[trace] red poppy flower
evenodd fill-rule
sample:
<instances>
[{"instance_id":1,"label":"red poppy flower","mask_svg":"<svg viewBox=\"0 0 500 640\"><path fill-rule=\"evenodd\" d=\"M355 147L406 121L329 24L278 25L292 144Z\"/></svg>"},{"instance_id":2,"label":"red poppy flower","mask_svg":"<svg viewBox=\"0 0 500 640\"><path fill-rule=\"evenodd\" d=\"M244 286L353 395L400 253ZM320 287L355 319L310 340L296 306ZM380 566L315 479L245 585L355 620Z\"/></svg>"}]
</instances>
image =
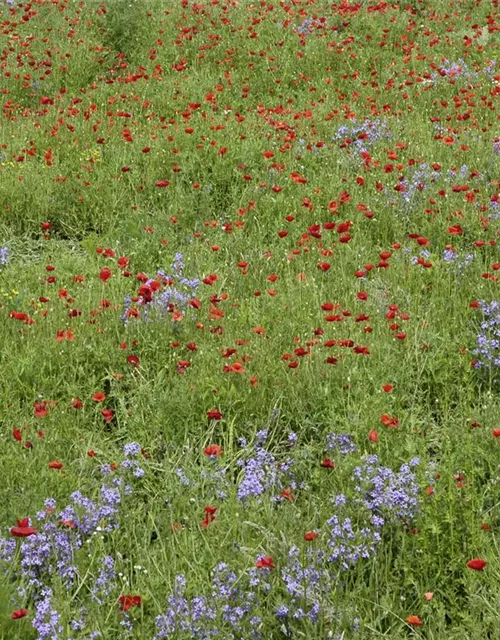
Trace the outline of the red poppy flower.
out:
<instances>
[{"instance_id":1,"label":"red poppy flower","mask_svg":"<svg viewBox=\"0 0 500 640\"><path fill-rule=\"evenodd\" d=\"M329 458L325 458L320 464L321 467L324 468L334 469L335 467L336 466L334 461L333 461Z\"/></svg>"},{"instance_id":2,"label":"red poppy flower","mask_svg":"<svg viewBox=\"0 0 500 640\"><path fill-rule=\"evenodd\" d=\"M467 562L466 566L471 569L477 571L483 571L487 563L486 561L480 558L475 558Z\"/></svg>"},{"instance_id":3,"label":"red poppy flower","mask_svg":"<svg viewBox=\"0 0 500 640\"><path fill-rule=\"evenodd\" d=\"M369 348L366 346L356 345L355 347L354 345L353 351L354 353L364 355L369 355L370 353Z\"/></svg>"},{"instance_id":4,"label":"red poppy flower","mask_svg":"<svg viewBox=\"0 0 500 640\"><path fill-rule=\"evenodd\" d=\"M201 308L201 301L197 299L191 299L188 304L192 307L198 310L199 309Z\"/></svg>"},{"instance_id":5,"label":"red poppy flower","mask_svg":"<svg viewBox=\"0 0 500 640\"><path fill-rule=\"evenodd\" d=\"M10 529L10 532L13 537L28 537L32 535L37 535L37 530L29 525L29 518L25 518L17 521L17 526Z\"/></svg>"},{"instance_id":6,"label":"red poppy flower","mask_svg":"<svg viewBox=\"0 0 500 640\"><path fill-rule=\"evenodd\" d=\"M76 524L74 521L67 519L63 520L60 520L58 524L63 527L72 528L76 528L77 525Z\"/></svg>"},{"instance_id":7,"label":"red poppy flower","mask_svg":"<svg viewBox=\"0 0 500 640\"><path fill-rule=\"evenodd\" d=\"M96 402L102 402L106 399L106 395L102 392L100 391L93 393L92 399Z\"/></svg>"},{"instance_id":8,"label":"red poppy flower","mask_svg":"<svg viewBox=\"0 0 500 640\"><path fill-rule=\"evenodd\" d=\"M410 616L405 619L406 623L412 626L419 627L423 625L422 621L419 617L415 615Z\"/></svg>"},{"instance_id":9,"label":"red poppy flower","mask_svg":"<svg viewBox=\"0 0 500 640\"><path fill-rule=\"evenodd\" d=\"M104 283L112 276L112 273L110 269L106 267L105 267L100 271L99 276L100 280Z\"/></svg>"},{"instance_id":10,"label":"red poppy flower","mask_svg":"<svg viewBox=\"0 0 500 640\"><path fill-rule=\"evenodd\" d=\"M304 534L304 540L308 541L312 541L318 538L320 534L315 531L309 531Z\"/></svg>"},{"instance_id":11,"label":"red poppy flower","mask_svg":"<svg viewBox=\"0 0 500 640\"><path fill-rule=\"evenodd\" d=\"M300 184L305 184L307 183L307 179L296 172L292 172L290 175L290 179L291 178L293 182Z\"/></svg>"},{"instance_id":12,"label":"red poppy flower","mask_svg":"<svg viewBox=\"0 0 500 640\"><path fill-rule=\"evenodd\" d=\"M22 435L21 431L17 428L14 428L13 431L13 435L14 439L18 442L21 442L22 440Z\"/></svg>"},{"instance_id":13,"label":"red poppy flower","mask_svg":"<svg viewBox=\"0 0 500 640\"><path fill-rule=\"evenodd\" d=\"M209 524L215 520L215 514L217 510L217 507L213 506L206 506L204 507L205 515L203 521L199 524L204 528L208 528Z\"/></svg>"},{"instance_id":14,"label":"red poppy flower","mask_svg":"<svg viewBox=\"0 0 500 640\"><path fill-rule=\"evenodd\" d=\"M114 416L114 412L112 410L108 409L103 409L101 412L101 414L107 423L111 422Z\"/></svg>"},{"instance_id":15,"label":"red poppy flower","mask_svg":"<svg viewBox=\"0 0 500 640\"><path fill-rule=\"evenodd\" d=\"M379 439L379 436L377 431L375 430L370 430L368 437L368 438L370 442L377 443Z\"/></svg>"},{"instance_id":16,"label":"red poppy flower","mask_svg":"<svg viewBox=\"0 0 500 640\"><path fill-rule=\"evenodd\" d=\"M209 457L214 456L222 456L223 451L220 445L214 444L215 445L210 445L204 448L204 454Z\"/></svg>"},{"instance_id":17,"label":"red poppy flower","mask_svg":"<svg viewBox=\"0 0 500 640\"><path fill-rule=\"evenodd\" d=\"M395 428L399 426L399 422L398 418L394 416L390 416L387 414L382 414L380 417L380 422L385 426L391 428Z\"/></svg>"},{"instance_id":18,"label":"red poppy flower","mask_svg":"<svg viewBox=\"0 0 500 640\"><path fill-rule=\"evenodd\" d=\"M217 421L222 419L223 415L220 411L216 409L212 409L207 412L207 416L209 420L213 420Z\"/></svg>"},{"instance_id":19,"label":"red poppy flower","mask_svg":"<svg viewBox=\"0 0 500 640\"><path fill-rule=\"evenodd\" d=\"M255 566L258 568L268 568L272 569L275 568L274 562L272 557L268 556L262 556L256 561Z\"/></svg>"},{"instance_id":20,"label":"red poppy flower","mask_svg":"<svg viewBox=\"0 0 500 640\"><path fill-rule=\"evenodd\" d=\"M28 615L28 611L25 609L20 609L13 611L11 614L11 619L14 620L20 619Z\"/></svg>"},{"instance_id":21,"label":"red poppy flower","mask_svg":"<svg viewBox=\"0 0 500 640\"><path fill-rule=\"evenodd\" d=\"M161 188L168 187L170 184L171 183L167 180L160 180L155 183L155 186Z\"/></svg>"},{"instance_id":22,"label":"red poppy flower","mask_svg":"<svg viewBox=\"0 0 500 640\"><path fill-rule=\"evenodd\" d=\"M138 367L140 362L139 357L136 355L130 355L128 356L127 357L127 362L134 366L134 367Z\"/></svg>"},{"instance_id":23,"label":"red poppy flower","mask_svg":"<svg viewBox=\"0 0 500 640\"><path fill-rule=\"evenodd\" d=\"M137 595L120 595L119 599L121 606L121 611L126 612L133 607L141 606L142 601L141 596Z\"/></svg>"},{"instance_id":24,"label":"red poppy flower","mask_svg":"<svg viewBox=\"0 0 500 640\"><path fill-rule=\"evenodd\" d=\"M127 257L120 257L119 259L118 257L117 263L120 268L120 269L124 269L129 265L130 259Z\"/></svg>"},{"instance_id":25,"label":"red poppy flower","mask_svg":"<svg viewBox=\"0 0 500 640\"><path fill-rule=\"evenodd\" d=\"M63 468L63 464L59 461L50 461L48 467L49 465L49 468L58 470Z\"/></svg>"},{"instance_id":26,"label":"red poppy flower","mask_svg":"<svg viewBox=\"0 0 500 640\"><path fill-rule=\"evenodd\" d=\"M48 414L47 407L47 403L48 402L45 401L41 402L36 402L34 405L34 416L38 418L46 417Z\"/></svg>"}]
</instances>

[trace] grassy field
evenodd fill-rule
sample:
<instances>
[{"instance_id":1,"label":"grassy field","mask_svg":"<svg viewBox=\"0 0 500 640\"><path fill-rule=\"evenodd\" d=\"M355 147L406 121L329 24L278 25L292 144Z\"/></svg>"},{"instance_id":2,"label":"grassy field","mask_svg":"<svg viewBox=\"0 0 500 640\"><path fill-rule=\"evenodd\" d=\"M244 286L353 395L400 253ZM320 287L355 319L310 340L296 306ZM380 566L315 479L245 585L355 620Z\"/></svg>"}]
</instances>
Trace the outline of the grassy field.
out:
<instances>
[{"instance_id":1,"label":"grassy field","mask_svg":"<svg viewBox=\"0 0 500 640\"><path fill-rule=\"evenodd\" d=\"M0 0L0 424L2 479L0 491L0 639L5 640L237 639L482 640L500 638L500 293L500 17L498 1L267 0L149 1Z\"/></svg>"}]
</instances>

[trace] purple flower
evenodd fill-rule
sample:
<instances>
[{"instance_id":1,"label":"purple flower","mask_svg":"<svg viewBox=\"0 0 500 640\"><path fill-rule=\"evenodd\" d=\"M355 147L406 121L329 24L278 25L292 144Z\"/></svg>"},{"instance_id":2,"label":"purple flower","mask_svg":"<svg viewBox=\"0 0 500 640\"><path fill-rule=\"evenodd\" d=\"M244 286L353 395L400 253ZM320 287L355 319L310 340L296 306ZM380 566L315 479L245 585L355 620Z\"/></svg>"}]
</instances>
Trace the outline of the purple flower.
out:
<instances>
[{"instance_id":1,"label":"purple flower","mask_svg":"<svg viewBox=\"0 0 500 640\"><path fill-rule=\"evenodd\" d=\"M211 638L225 636L224 630L220 628L220 622L229 626L236 637L250 637L257 639L262 638L259 629L261 618L257 614L259 603L255 592L224 563L220 562L214 569L210 596L198 594L188 597L186 593L187 582L183 575L177 576L173 593L168 597L166 612L155 619L157 632L154 639L175 638L182 633L196 639L205 640Z\"/></svg>"},{"instance_id":2,"label":"purple flower","mask_svg":"<svg viewBox=\"0 0 500 640\"><path fill-rule=\"evenodd\" d=\"M115 562L112 556L105 556L101 561L101 566L92 591L92 598L100 604L102 603L102 598L107 596L111 593L115 586L116 573L115 568Z\"/></svg>"},{"instance_id":3,"label":"purple flower","mask_svg":"<svg viewBox=\"0 0 500 640\"><path fill-rule=\"evenodd\" d=\"M46 588L41 593L41 597L35 604L35 615L32 621L32 625L39 634L37 640L57 640L62 637L63 627L60 623L60 615L56 610L52 608L52 589Z\"/></svg>"},{"instance_id":4,"label":"purple flower","mask_svg":"<svg viewBox=\"0 0 500 640\"><path fill-rule=\"evenodd\" d=\"M141 446L139 443L133 442L125 445L123 449L124 455L127 457L134 457L138 455L141 451Z\"/></svg>"},{"instance_id":5,"label":"purple flower","mask_svg":"<svg viewBox=\"0 0 500 640\"><path fill-rule=\"evenodd\" d=\"M8 247L0 247L0 265L4 266L8 263L9 257L9 251Z\"/></svg>"},{"instance_id":6,"label":"purple flower","mask_svg":"<svg viewBox=\"0 0 500 640\"><path fill-rule=\"evenodd\" d=\"M338 435L333 433L327 435L327 449L329 450L338 451L342 455L347 455L356 451L356 445L352 441L350 435L346 434L342 434Z\"/></svg>"},{"instance_id":7,"label":"purple flower","mask_svg":"<svg viewBox=\"0 0 500 640\"><path fill-rule=\"evenodd\" d=\"M477 335L477 349L473 352L479 356L475 364L476 369L488 366L496 367L500 366L500 303L497 301L492 301L489 305L484 301L480 301L480 307L483 313L483 320L480 326L480 330Z\"/></svg>"}]
</instances>

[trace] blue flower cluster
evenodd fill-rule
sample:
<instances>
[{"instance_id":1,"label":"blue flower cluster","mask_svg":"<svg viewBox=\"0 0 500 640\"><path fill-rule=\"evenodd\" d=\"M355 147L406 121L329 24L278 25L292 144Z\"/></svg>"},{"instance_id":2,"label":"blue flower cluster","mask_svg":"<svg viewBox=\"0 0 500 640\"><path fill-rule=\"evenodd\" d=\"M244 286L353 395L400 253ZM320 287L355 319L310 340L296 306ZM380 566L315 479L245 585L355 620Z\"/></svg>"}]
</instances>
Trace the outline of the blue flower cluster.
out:
<instances>
[{"instance_id":1,"label":"blue flower cluster","mask_svg":"<svg viewBox=\"0 0 500 640\"><path fill-rule=\"evenodd\" d=\"M0 247L0 266L4 266L8 263L9 259L9 251L8 247Z\"/></svg>"},{"instance_id":2,"label":"blue flower cluster","mask_svg":"<svg viewBox=\"0 0 500 640\"><path fill-rule=\"evenodd\" d=\"M352 125L341 125L332 139L333 141L354 147L358 152L366 152L378 141L391 138L391 132L386 121L378 119L376 120L365 119L362 123L358 123L354 120Z\"/></svg>"},{"instance_id":3,"label":"blue flower cluster","mask_svg":"<svg viewBox=\"0 0 500 640\"><path fill-rule=\"evenodd\" d=\"M183 575L177 575L174 592L168 597L166 612L155 619L157 632L153 639L158 640L179 637L179 634L188 634L192 639L207 640L214 637L251 637L257 640L262 637L260 628L262 621L257 613L260 603L255 590L248 585L243 585L234 572L230 570L226 563L221 562L214 569L210 596L186 596L187 581ZM229 625L234 635L226 636L220 628L220 624Z\"/></svg>"},{"instance_id":4,"label":"blue flower cluster","mask_svg":"<svg viewBox=\"0 0 500 640\"><path fill-rule=\"evenodd\" d=\"M480 326L480 330L477 336L477 347L474 353L479 356L474 365L475 368L490 367L500 367L500 303L497 301L493 301L489 304L484 301L480 301L480 307L483 313L483 320Z\"/></svg>"},{"instance_id":5,"label":"blue flower cluster","mask_svg":"<svg viewBox=\"0 0 500 640\"><path fill-rule=\"evenodd\" d=\"M247 449L249 452L247 456L238 460L236 464L242 468L242 474L238 483L237 493L239 501L246 501L252 498L259 499L266 491L270 490L275 494L272 500L277 501L281 499L279 495L283 489L292 490L297 487L293 474L293 459L289 458L281 462L264 446L268 436L267 430L257 431L255 447ZM295 433L290 441L295 443Z\"/></svg>"}]
</instances>

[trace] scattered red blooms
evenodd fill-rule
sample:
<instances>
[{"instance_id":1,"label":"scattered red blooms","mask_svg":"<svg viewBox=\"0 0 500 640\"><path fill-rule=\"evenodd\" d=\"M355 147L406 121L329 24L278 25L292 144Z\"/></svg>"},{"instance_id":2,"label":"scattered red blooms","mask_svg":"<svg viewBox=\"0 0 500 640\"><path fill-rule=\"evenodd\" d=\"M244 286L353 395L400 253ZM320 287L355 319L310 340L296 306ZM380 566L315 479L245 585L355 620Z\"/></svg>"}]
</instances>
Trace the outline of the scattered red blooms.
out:
<instances>
[{"instance_id":1,"label":"scattered red blooms","mask_svg":"<svg viewBox=\"0 0 500 640\"><path fill-rule=\"evenodd\" d=\"M68 528L73 529L77 527L76 523L74 521L66 519L59 521L59 526Z\"/></svg>"},{"instance_id":2,"label":"scattered red blooms","mask_svg":"<svg viewBox=\"0 0 500 640\"><path fill-rule=\"evenodd\" d=\"M207 446L204 450L204 454L209 457L217 457L222 456L223 452L221 446L216 444L215 444Z\"/></svg>"},{"instance_id":3,"label":"scattered red blooms","mask_svg":"<svg viewBox=\"0 0 500 640\"><path fill-rule=\"evenodd\" d=\"M405 622L411 626L416 627L424 626L422 621L419 617L415 615L411 615L406 618Z\"/></svg>"},{"instance_id":4,"label":"scattered red blooms","mask_svg":"<svg viewBox=\"0 0 500 640\"><path fill-rule=\"evenodd\" d=\"M102 268L99 274L99 277L102 282L105 283L112 277L112 273L110 269L106 267Z\"/></svg>"},{"instance_id":5,"label":"scattered red blooms","mask_svg":"<svg viewBox=\"0 0 500 640\"><path fill-rule=\"evenodd\" d=\"M380 422L385 426L391 428L395 428L399 426L399 421L397 417L388 415L389 414L382 414L380 418Z\"/></svg>"},{"instance_id":6,"label":"scattered red blooms","mask_svg":"<svg viewBox=\"0 0 500 640\"><path fill-rule=\"evenodd\" d=\"M325 458L320 464L320 465L322 468L333 469L336 467L335 462L333 461L329 458Z\"/></svg>"},{"instance_id":7,"label":"scattered red blooms","mask_svg":"<svg viewBox=\"0 0 500 640\"><path fill-rule=\"evenodd\" d=\"M211 420L218 421L222 419L223 415L220 411L216 409L212 409L207 412L207 416L209 420Z\"/></svg>"},{"instance_id":8,"label":"scattered red blooms","mask_svg":"<svg viewBox=\"0 0 500 640\"><path fill-rule=\"evenodd\" d=\"M18 537L22 538L31 536L37 534L37 530L29 525L29 518L25 518L17 521L17 526L11 528L10 532L13 537Z\"/></svg>"},{"instance_id":9,"label":"scattered red blooms","mask_svg":"<svg viewBox=\"0 0 500 640\"><path fill-rule=\"evenodd\" d=\"M471 569L476 571L481 572L483 571L487 563L486 561L480 558L474 558L466 563L466 566Z\"/></svg>"},{"instance_id":10,"label":"scattered red blooms","mask_svg":"<svg viewBox=\"0 0 500 640\"><path fill-rule=\"evenodd\" d=\"M315 531L309 531L304 534L304 540L308 541L312 541L318 538L319 537L319 533Z\"/></svg>"},{"instance_id":11,"label":"scattered red blooms","mask_svg":"<svg viewBox=\"0 0 500 640\"><path fill-rule=\"evenodd\" d=\"M274 561L272 557L270 556L262 556L262 557L258 559L255 563L256 568L274 569L275 567Z\"/></svg>"},{"instance_id":12,"label":"scattered red blooms","mask_svg":"<svg viewBox=\"0 0 500 640\"><path fill-rule=\"evenodd\" d=\"M29 612L25 609L19 609L14 611L13 611L10 616L12 620L15 620L20 619L27 616Z\"/></svg>"},{"instance_id":13,"label":"scattered red blooms","mask_svg":"<svg viewBox=\"0 0 500 640\"><path fill-rule=\"evenodd\" d=\"M281 493L281 497L284 499L289 501L292 502L295 500L295 496L293 494L291 489L288 489L284 488Z\"/></svg>"},{"instance_id":14,"label":"scattered red blooms","mask_svg":"<svg viewBox=\"0 0 500 640\"><path fill-rule=\"evenodd\" d=\"M140 360L138 356L136 355L128 355L126 359L128 360L126 361L134 367L138 367L140 363Z\"/></svg>"},{"instance_id":15,"label":"scattered red blooms","mask_svg":"<svg viewBox=\"0 0 500 640\"><path fill-rule=\"evenodd\" d=\"M204 506L205 515L203 520L200 524L200 526L204 528L208 528L209 524L215 520L215 516L217 509L215 506L206 506L205 508Z\"/></svg>"},{"instance_id":16,"label":"scattered red blooms","mask_svg":"<svg viewBox=\"0 0 500 640\"><path fill-rule=\"evenodd\" d=\"M48 414L47 405L49 404L45 401L41 402L36 402L34 405L34 414L36 418L42 418L47 416Z\"/></svg>"},{"instance_id":17,"label":"scattered red blooms","mask_svg":"<svg viewBox=\"0 0 500 640\"><path fill-rule=\"evenodd\" d=\"M142 598L138 595L120 595L119 600L121 607L121 612L125 612L129 611L132 607L140 607L142 603Z\"/></svg>"},{"instance_id":18,"label":"scattered red blooms","mask_svg":"<svg viewBox=\"0 0 500 640\"><path fill-rule=\"evenodd\" d=\"M109 409L104 409L100 412L103 417L106 423L110 423L113 419L115 414L113 413L115 412Z\"/></svg>"}]
</instances>

